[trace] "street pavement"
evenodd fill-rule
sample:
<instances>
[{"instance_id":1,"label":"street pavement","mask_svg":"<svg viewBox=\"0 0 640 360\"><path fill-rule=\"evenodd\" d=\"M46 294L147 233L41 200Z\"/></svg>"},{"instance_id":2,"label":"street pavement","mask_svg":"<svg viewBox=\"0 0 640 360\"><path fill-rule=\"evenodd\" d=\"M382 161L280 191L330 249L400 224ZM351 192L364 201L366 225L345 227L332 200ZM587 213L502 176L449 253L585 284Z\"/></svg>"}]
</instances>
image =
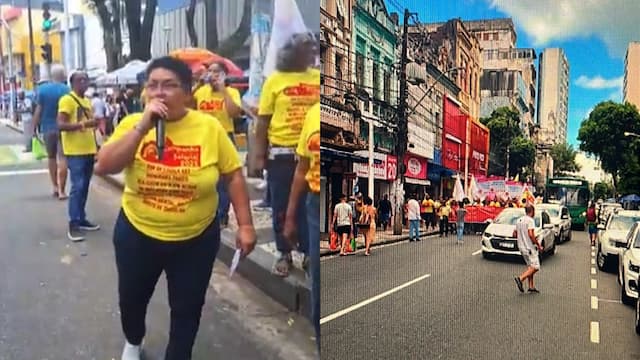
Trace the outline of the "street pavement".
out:
<instances>
[{"instance_id":1,"label":"street pavement","mask_svg":"<svg viewBox=\"0 0 640 360\"><path fill-rule=\"evenodd\" d=\"M0 360L46 359L51 360L118 359L123 343L118 310L115 264L111 240L113 224L119 209L120 192L100 178L94 177L87 207L89 218L102 225L102 230L89 234L86 242L75 244L66 239L67 203L52 198L45 163L22 155L20 145L21 135L0 125L0 162L0 191L2 195L0 216ZM194 349L194 359L230 358L237 359L313 359L314 342L308 321L277 303L238 274L229 280L227 267L217 260L204 309L199 333ZM146 359L162 359L167 340L169 325L169 312L165 280L162 276L149 306L147 317Z\"/></svg>"},{"instance_id":2,"label":"street pavement","mask_svg":"<svg viewBox=\"0 0 640 360\"><path fill-rule=\"evenodd\" d=\"M374 248L370 257L364 257L362 252L346 257L329 256L322 258L322 294L321 344L322 359L606 359L640 359L640 338L634 333L634 308L620 304L620 292L615 275L596 271L586 233L575 231L572 241L559 245L557 255L543 258L540 271L535 278L540 294L521 294L512 279L526 268L520 259L484 259L480 253L480 235L466 235L464 245L455 245L455 235L443 238L431 236L418 243L401 242Z\"/></svg>"}]
</instances>

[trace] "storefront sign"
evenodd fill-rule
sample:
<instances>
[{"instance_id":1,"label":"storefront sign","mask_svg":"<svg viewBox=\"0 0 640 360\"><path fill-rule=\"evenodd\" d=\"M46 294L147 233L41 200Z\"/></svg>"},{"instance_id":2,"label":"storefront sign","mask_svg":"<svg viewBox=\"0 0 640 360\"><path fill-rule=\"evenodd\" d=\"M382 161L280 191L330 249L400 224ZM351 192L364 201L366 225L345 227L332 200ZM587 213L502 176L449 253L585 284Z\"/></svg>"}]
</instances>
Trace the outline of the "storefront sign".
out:
<instances>
[{"instance_id":1,"label":"storefront sign","mask_svg":"<svg viewBox=\"0 0 640 360\"><path fill-rule=\"evenodd\" d=\"M354 131L355 129L354 125L354 121L351 115L344 111L337 109L326 104L321 104L321 116L322 122L342 129Z\"/></svg>"},{"instance_id":2,"label":"storefront sign","mask_svg":"<svg viewBox=\"0 0 640 360\"><path fill-rule=\"evenodd\" d=\"M454 141L450 137L446 137L443 141L442 158L442 165L447 168L453 170L460 171L464 168L463 159L463 152L464 148L462 143Z\"/></svg>"},{"instance_id":3,"label":"storefront sign","mask_svg":"<svg viewBox=\"0 0 640 360\"><path fill-rule=\"evenodd\" d=\"M395 180L397 171L397 159L395 156L379 153L374 153L374 159L378 162L373 164L373 173L375 179L384 180ZM368 163L353 163L353 170L357 175L359 177L368 178L369 174L369 168ZM356 151L355 154L366 157L369 156L367 151Z\"/></svg>"},{"instance_id":4,"label":"storefront sign","mask_svg":"<svg viewBox=\"0 0 640 360\"><path fill-rule=\"evenodd\" d=\"M423 158L410 154L406 154L404 160L406 168L405 176L410 178L421 179L427 179L427 160Z\"/></svg>"}]
</instances>

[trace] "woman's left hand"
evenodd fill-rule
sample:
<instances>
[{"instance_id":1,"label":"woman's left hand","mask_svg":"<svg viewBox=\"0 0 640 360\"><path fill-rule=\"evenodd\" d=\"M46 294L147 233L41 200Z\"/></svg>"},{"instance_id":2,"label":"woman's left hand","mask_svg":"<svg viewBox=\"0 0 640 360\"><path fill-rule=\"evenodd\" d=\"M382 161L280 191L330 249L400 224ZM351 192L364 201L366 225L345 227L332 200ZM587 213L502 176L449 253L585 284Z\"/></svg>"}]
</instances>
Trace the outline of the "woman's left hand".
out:
<instances>
[{"instance_id":1,"label":"woman's left hand","mask_svg":"<svg viewBox=\"0 0 640 360\"><path fill-rule=\"evenodd\" d=\"M254 250L256 244L257 238L256 234L255 229L252 225L243 225L239 227L236 236L236 248L241 249L242 257L243 259Z\"/></svg>"}]
</instances>

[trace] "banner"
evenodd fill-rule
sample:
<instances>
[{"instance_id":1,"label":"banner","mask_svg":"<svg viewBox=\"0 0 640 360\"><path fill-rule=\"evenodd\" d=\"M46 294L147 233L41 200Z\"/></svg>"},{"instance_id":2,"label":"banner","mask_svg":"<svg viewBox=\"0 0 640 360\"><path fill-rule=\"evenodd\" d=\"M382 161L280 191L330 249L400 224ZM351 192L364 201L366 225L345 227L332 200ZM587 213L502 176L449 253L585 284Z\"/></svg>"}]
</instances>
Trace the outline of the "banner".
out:
<instances>
[{"instance_id":1,"label":"banner","mask_svg":"<svg viewBox=\"0 0 640 360\"><path fill-rule=\"evenodd\" d=\"M476 185L481 194L480 198L483 200L488 197L492 199L494 193L498 200L506 200L507 195L512 200L515 196L518 200L522 199L523 195L528 197L531 195L526 190L531 189L531 185L513 181L506 181L501 179L481 178L476 178Z\"/></svg>"},{"instance_id":2,"label":"banner","mask_svg":"<svg viewBox=\"0 0 640 360\"><path fill-rule=\"evenodd\" d=\"M447 168L452 170L461 171L461 166L463 169L462 153L463 145L454 141L449 138L445 138L443 141L442 154L442 165Z\"/></svg>"},{"instance_id":3,"label":"banner","mask_svg":"<svg viewBox=\"0 0 640 360\"><path fill-rule=\"evenodd\" d=\"M408 177L418 179L427 179L427 160L423 158L407 153L404 158L404 161L406 168L405 176Z\"/></svg>"}]
</instances>

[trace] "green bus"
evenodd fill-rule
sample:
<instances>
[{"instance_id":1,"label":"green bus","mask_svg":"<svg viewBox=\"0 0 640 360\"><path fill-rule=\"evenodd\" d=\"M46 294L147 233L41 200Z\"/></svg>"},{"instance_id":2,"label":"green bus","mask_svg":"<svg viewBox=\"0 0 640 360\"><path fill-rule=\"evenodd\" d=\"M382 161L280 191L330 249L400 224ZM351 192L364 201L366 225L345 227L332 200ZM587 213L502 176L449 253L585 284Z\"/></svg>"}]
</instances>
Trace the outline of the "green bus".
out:
<instances>
[{"instance_id":1,"label":"green bus","mask_svg":"<svg viewBox=\"0 0 640 360\"><path fill-rule=\"evenodd\" d=\"M545 190L545 202L562 204L567 207L571 215L573 227L584 229L586 218L586 212L591 195L588 181L580 178L570 177L556 177L547 179Z\"/></svg>"}]
</instances>

